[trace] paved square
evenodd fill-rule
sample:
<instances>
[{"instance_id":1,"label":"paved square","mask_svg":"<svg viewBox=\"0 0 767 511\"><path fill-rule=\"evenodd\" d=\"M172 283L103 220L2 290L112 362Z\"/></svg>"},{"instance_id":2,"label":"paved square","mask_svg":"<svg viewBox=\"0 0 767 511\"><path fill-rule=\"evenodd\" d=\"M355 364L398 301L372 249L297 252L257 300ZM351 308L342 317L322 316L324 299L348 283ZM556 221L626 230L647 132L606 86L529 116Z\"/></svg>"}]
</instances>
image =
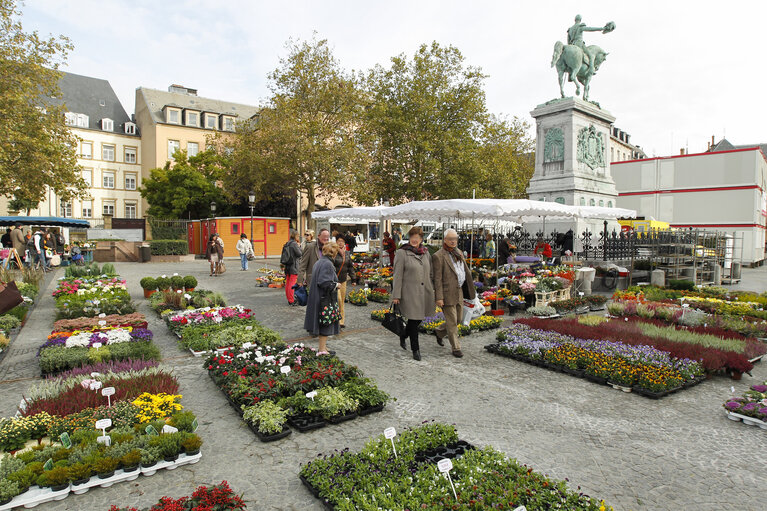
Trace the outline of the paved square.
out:
<instances>
[{"instance_id":1,"label":"paved square","mask_svg":"<svg viewBox=\"0 0 767 511\"><path fill-rule=\"evenodd\" d=\"M328 344L339 356L376 380L381 388L397 398L383 412L305 434L295 432L283 441L262 444L228 404L202 367L202 360L182 350L142 297L139 278L164 274L196 275L200 288L222 292L230 303L249 306L264 325L280 332L286 341L298 339L313 345L302 328L305 308L287 306L283 290L253 287L261 261L254 261L249 272L240 272L233 260L227 273L217 278L208 277L206 261L180 264L115 264L117 270L126 281L139 311L144 313L167 365L173 367L180 380L183 403L198 415L204 444L202 462L121 484L37 507L41 510L107 510L111 504L148 507L164 495L176 497L190 494L196 486L228 480L235 491L243 494L251 510L320 510L324 507L303 488L297 477L299 466L320 453L348 447L358 451L370 436L380 434L388 425L400 428L432 419L456 424L460 437L480 446L491 445L539 471L559 479L569 478L571 489L577 488L622 510L658 509L669 510L763 510L767 484L764 473L767 432L727 420L721 406L733 385L738 395L752 383L767 380L767 363L761 363L739 383L720 377L657 401L594 384L581 379L486 353L482 347L494 339L495 331L476 333L462 339L464 359L454 359L447 347L439 347L432 336L422 336L422 362L414 362L391 334L369 318L370 311L382 305L371 303L366 307L347 306L347 329ZM13 415L23 393L39 376L35 351L52 329L54 313L50 281L28 322L0 365L0 414ZM744 288L763 291L767 270L744 270Z\"/></svg>"}]
</instances>

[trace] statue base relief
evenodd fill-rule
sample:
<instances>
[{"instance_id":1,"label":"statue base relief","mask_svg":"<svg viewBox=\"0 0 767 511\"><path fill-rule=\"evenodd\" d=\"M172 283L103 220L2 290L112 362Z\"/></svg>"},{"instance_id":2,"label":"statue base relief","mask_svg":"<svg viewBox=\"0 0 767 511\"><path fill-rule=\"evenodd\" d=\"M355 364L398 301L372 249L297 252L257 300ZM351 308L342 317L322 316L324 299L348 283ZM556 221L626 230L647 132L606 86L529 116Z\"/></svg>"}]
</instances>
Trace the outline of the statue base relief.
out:
<instances>
[{"instance_id":1,"label":"statue base relief","mask_svg":"<svg viewBox=\"0 0 767 511\"><path fill-rule=\"evenodd\" d=\"M610 171L610 133L615 117L595 104L575 97L554 100L537 106L531 113L536 122L536 151L535 172L529 183L527 190L530 199L551 201L574 205L615 207L618 195ZM573 230L585 228L586 224L593 228L592 222L572 222ZM550 232L550 222L546 222L546 231ZM557 231L561 232L562 225L557 225Z\"/></svg>"}]
</instances>

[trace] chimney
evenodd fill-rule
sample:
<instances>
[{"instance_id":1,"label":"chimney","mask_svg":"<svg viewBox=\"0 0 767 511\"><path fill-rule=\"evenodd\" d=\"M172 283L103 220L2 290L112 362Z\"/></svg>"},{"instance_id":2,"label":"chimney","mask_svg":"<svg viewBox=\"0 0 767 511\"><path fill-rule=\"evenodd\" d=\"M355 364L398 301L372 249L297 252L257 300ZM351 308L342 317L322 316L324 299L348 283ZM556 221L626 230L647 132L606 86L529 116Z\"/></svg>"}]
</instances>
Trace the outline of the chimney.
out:
<instances>
[{"instance_id":1,"label":"chimney","mask_svg":"<svg viewBox=\"0 0 767 511\"><path fill-rule=\"evenodd\" d=\"M680 148L680 155L685 155L685 150L684 148Z\"/></svg>"},{"instance_id":2,"label":"chimney","mask_svg":"<svg viewBox=\"0 0 767 511\"><path fill-rule=\"evenodd\" d=\"M715 139L714 135L712 135L711 142L711 146L712 150L715 145Z\"/></svg>"}]
</instances>

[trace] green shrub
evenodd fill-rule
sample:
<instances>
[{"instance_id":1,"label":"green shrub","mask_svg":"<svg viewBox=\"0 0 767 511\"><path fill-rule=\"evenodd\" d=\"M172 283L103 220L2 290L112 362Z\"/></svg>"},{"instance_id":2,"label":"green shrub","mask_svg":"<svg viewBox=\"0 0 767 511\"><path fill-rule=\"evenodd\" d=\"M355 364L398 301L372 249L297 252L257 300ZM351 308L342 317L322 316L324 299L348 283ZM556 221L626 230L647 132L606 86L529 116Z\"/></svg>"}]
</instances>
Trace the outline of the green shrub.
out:
<instances>
[{"instance_id":1,"label":"green shrub","mask_svg":"<svg viewBox=\"0 0 767 511\"><path fill-rule=\"evenodd\" d=\"M20 494L21 492L18 482L13 481L6 479L0 479L0 501L4 501L10 499Z\"/></svg>"},{"instance_id":2,"label":"green shrub","mask_svg":"<svg viewBox=\"0 0 767 511\"><path fill-rule=\"evenodd\" d=\"M82 463L74 463L68 467L69 480L73 481L77 481L90 478L93 473L93 469L90 464Z\"/></svg>"},{"instance_id":3,"label":"green shrub","mask_svg":"<svg viewBox=\"0 0 767 511\"><path fill-rule=\"evenodd\" d=\"M185 240L150 240L151 254L154 255L184 255L188 254L188 242Z\"/></svg>"},{"instance_id":4,"label":"green shrub","mask_svg":"<svg viewBox=\"0 0 767 511\"><path fill-rule=\"evenodd\" d=\"M20 490L25 491L33 484L34 484L39 474L36 474L35 471L27 466L28 467L10 474L7 478L8 480L17 483ZM42 464L40 464L41 468L42 470Z\"/></svg>"},{"instance_id":5,"label":"green shrub","mask_svg":"<svg viewBox=\"0 0 767 511\"><path fill-rule=\"evenodd\" d=\"M53 374L92 363L97 357L103 361L110 360L142 359L147 360L160 360L161 356L159 349L150 341L133 341L114 344L98 349L82 347L51 347L41 351L39 358L40 369L43 374Z\"/></svg>"},{"instance_id":6,"label":"green shrub","mask_svg":"<svg viewBox=\"0 0 767 511\"><path fill-rule=\"evenodd\" d=\"M197 279L193 276L189 275L184 277L184 287L188 290L197 287L198 283Z\"/></svg>"},{"instance_id":7,"label":"green shrub","mask_svg":"<svg viewBox=\"0 0 767 511\"><path fill-rule=\"evenodd\" d=\"M338 415L342 415L353 411L357 409L359 405L358 401L350 397L343 391L339 389L331 387L323 387L317 391L315 399L319 404L322 416L327 419Z\"/></svg>"},{"instance_id":8,"label":"green shrub","mask_svg":"<svg viewBox=\"0 0 767 511\"><path fill-rule=\"evenodd\" d=\"M119 460L111 457L103 457L94 463L93 470L98 474L105 474L110 473L116 470L119 464Z\"/></svg>"},{"instance_id":9,"label":"green shrub","mask_svg":"<svg viewBox=\"0 0 767 511\"><path fill-rule=\"evenodd\" d=\"M171 281L169 278L165 277L160 277L156 279L156 283L157 289L161 291L169 289L171 285Z\"/></svg>"},{"instance_id":10,"label":"green shrub","mask_svg":"<svg viewBox=\"0 0 767 511\"><path fill-rule=\"evenodd\" d=\"M272 401L260 401L257 405L244 408L243 419L248 421L257 426L259 432L263 434L276 434L282 432L285 423L287 419L287 411Z\"/></svg>"},{"instance_id":11,"label":"green shrub","mask_svg":"<svg viewBox=\"0 0 767 511\"><path fill-rule=\"evenodd\" d=\"M197 451L200 449L203 442L199 435L193 434L189 434L182 440L181 444L185 452L189 453Z\"/></svg>"},{"instance_id":12,"label":"green shrub","mask_svg":"<svg viewBox=\"0 0 767 511\"><path fill-rule=\"evenodd\" d=\"M143 290L153 290L157 288L157 281L155 278L149 277L145 277L140 280L140 284Z\"/></svg>"},{"instance_id":13,"label":"green shrub","mask_svg":"<svg viewBox=\"0 0 767 511\"><path fill-rule=\"evenodd\" d=\"M37 479L37 484L40 486L49 487L58 486L67 483L69 479L68 467L57 466L39 475Z\"/></svg>"},{"instance_id":14,"label":"green shrub","mask_svg":"<svg viewBox=\"0 0 767 511\"><path fill-rule=\"evenodd\" d=\"M134 449L123 455L120 459L120 463L122 467L129 468L138 466L141 461L141 453L139 449Z\"/></svg>"},{"instance_id":15,"label":"green shrub","mask_svg":"<svg viewBox=\"0 0 767 511\"><path fill-rule=\"evenodd\" d=\"M14 328L19 328L21 325L21 321L16 317L12 315L5 314L5 315L0 316L0 331L4 331L8 332Z\"/></svg>"},{"instance_id":16,"label":"green shrub","mask_svg":"<svg viewBox=\"0 0 767 511\"><path fill-rule=\"evenodd\" d=\"M112 263L105 263L102 268L102 274L106 274L108 276L116 276L118 275L114 266Z\"/></svg>"},{"instance_id":17,"label":"green shrub","mask_svg":"<svg viewBox=\"0 0 767 511\"><path fill-rule=\"evenodd\" d=\"M682 290L691 291L695 290L695 284L693 281L684 279L670 279L668 282L668 287L673 290Z\"/></svg>"},{"instance_id":18,"label":"green shrub","mask_svg":"<svg viewBox=\"0 0 767 511\"><path fill-rule=\"evenodd\" d=\"M187 411L180 411L173 414L170 419L169 424L170 425L176 428L180 431L189 432L191 433L194 430L193 423L196 417L193 412Z\"/></svg>"},{"instance_id":19,"label":"green shrub","mask_svg":"<svg viewBox=\"0 0 767 511\"><path fill-rule=\"evenodd\" d=\"M183 277L178 275L173 275L175 276L170 277L171 287L175 289L180 289L184 287L184 279Z\"/></svg>"}]
</instances>

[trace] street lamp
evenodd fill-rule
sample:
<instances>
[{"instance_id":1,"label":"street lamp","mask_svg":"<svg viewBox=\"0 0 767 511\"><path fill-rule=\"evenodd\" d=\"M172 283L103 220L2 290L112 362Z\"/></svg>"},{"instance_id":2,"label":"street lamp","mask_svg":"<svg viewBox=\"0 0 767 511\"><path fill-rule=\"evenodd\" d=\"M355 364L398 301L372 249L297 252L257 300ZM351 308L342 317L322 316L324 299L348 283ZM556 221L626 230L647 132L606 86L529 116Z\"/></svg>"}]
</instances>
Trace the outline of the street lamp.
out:
<instances>
[{"instance_id":1,"label":"street lamp","mask_svg":"<svg viewBox=\"0 0 767 511\"><path fill-rule=\"evenodd\" d=\"M210 206L211 214L213 218L214 225L215 227L215 217L216 207L216 203L215 201L211 201ZM209 224L209 234L213 234L213 233Z\"/></svg>"},{"instance_id":2,"label":"street lamp","mask_svg":"<svg viewBox=\"0 0 767 511\"><path fill-rule=\"evenodd\" d=\"M253 215L255 200L255 191L251 190L248 194L248 199L250 210L250 241L253 249Z\"/></svg>"}]
</instances>

